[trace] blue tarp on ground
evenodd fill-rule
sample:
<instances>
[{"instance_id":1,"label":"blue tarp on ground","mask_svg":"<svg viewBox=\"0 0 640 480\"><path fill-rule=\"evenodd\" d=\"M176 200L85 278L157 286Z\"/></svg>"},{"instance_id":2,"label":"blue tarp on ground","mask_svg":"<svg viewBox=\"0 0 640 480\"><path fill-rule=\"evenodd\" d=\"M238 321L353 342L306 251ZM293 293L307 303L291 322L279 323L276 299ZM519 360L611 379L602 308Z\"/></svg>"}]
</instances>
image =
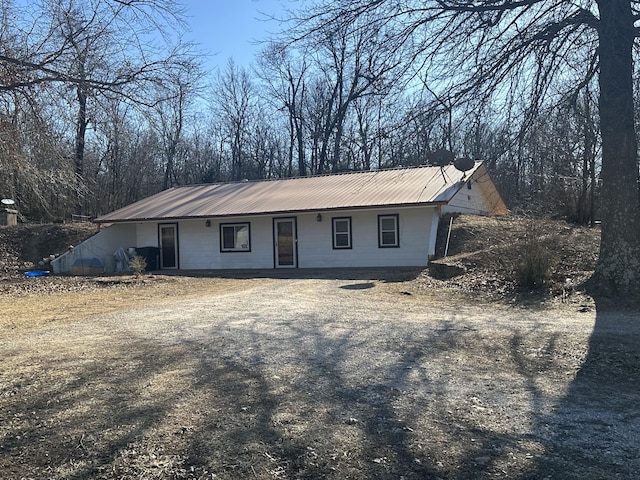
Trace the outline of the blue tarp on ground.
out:
<instances>
[{"instance_id":1,"label":"blue tarp on ground","mask_svg":"<svg viewBox=\"0 0 640 480\"><path fill-rule=\"evenodd\" d=\"M47 276L51 273L48 271L39 270L37 271L33 271L25 272L24 275L26 277L36 277Z\"/></svg>"}]
</instances>

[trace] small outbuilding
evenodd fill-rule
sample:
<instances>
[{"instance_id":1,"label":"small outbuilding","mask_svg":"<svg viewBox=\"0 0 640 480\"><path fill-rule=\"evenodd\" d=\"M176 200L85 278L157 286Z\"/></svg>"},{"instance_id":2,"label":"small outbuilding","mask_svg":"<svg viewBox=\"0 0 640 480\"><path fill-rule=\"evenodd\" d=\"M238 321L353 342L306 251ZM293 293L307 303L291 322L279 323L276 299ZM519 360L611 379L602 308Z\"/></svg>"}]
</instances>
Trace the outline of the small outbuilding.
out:
<instances>
[{"instance_id":1,"label":"small outbuilding","mask_svg":"<svg viewBox=\"0 0 640 480\"><path fill-rule=\"evenodd\" d=\"M0 226L13 226L17 225L18 211L13 209L5 208L0 208Z\"/></svg>"},{"instance_id":2,"label":"small outbuilding","mask_svg":"<svg viewBox=\"0 0 640 480\"><path fill-rule=\"evenodd\" d=\"M115 251L142 252L157 270L273 269L344 267L405 267L426 266L435 249L439 218L444 213L463 213L494 215L507 213L507 208L483 164L475 161L463 171L451 165L380 170L283 179L184 186L172 188L100 217L94 221L107 227L97 234L53 262L54 273L68 273L75 260L91 254L102 262L109 273L114 267L113 255Z\"/></svg>"},{"instance_id":3,"label":"small outbuilding","mask_svg":"<svg viewBox=\"0 0 640 480\"><path fill-rule=\"evenodd\" d=\"M17 225L18 217L18 211L14 208L15 204L15 200L4 198L0 202L0 226L13 226Z\"/></svg>"}]
</instances>

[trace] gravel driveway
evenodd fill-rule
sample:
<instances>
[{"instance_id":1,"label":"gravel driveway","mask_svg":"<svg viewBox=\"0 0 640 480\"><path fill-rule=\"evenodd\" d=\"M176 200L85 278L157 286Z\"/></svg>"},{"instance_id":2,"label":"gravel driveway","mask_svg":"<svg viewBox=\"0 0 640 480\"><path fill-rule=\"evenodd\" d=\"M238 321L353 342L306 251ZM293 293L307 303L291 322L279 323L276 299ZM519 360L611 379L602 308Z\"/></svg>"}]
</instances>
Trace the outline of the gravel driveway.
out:
<instances>
[{"instance_id":1,"label":"gravel driveway","mask_svg":"<svg viewBox=\"0 0 640 480\"><path fill-rule=\"evenodd\" d=\"M362 279L265 278L242 287L194 297L178 290L170 302L155 302L61 324L53 322L31 329L3 329L0 344L0 468L6 478L243 478L389 478L486 479L490 478L633 479L640 470L639 318L636 313L603 313L571 303L525 308L471 299L452 292L419 290L409 283Z\"/></svg>"}]
</instances>

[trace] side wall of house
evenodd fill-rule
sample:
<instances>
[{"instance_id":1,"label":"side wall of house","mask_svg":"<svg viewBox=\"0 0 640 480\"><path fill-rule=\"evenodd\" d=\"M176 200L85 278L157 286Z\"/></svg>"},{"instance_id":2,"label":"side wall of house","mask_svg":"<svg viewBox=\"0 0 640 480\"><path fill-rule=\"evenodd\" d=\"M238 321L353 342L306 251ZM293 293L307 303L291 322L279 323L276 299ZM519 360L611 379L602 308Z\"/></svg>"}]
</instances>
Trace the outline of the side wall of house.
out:
<instances>
[{"instance_id":1,"label":"side wall of house","mask_svg":"<svg viewBox=\"0 0 640 480\"><path fill-rule=\"evenodd\" d=\"M454 213L487 215L491 213L491 208L480 186L472 180L469 180L454 196L448 205L442 207L443 213Z\"/></svg>"},{"instance_id":2,"label":"side wall of house","mask_svg":"<svg viewBox=\"0 0 640 480\"><path fill-rule=\"evenodd\" d=\"M134 247L136 243L136 229L134 224L115 224L102 230L51 262L54 273L58 274L81 273L85 270L89 273L102 273L90 260L97 259L100 263L104 272L112 274L115 270L115 261L114 254L116 249ZM88 265L87 269L80 269L76 272L76 267L83 264Z\"/></svg>"},{"instance_id":3,"label":"side wall of house","mask_svg":"<svg viewBox=\"0 0 640 480\"><path fill-rule=\"evenodd\" d=\"M448 204L442 208L442 213L455 213L489 215L502 215L509 212L494 184L490 178L485 166L481 165L473 174L463 187L457 192Z\"/></svg>"}]
</instances>

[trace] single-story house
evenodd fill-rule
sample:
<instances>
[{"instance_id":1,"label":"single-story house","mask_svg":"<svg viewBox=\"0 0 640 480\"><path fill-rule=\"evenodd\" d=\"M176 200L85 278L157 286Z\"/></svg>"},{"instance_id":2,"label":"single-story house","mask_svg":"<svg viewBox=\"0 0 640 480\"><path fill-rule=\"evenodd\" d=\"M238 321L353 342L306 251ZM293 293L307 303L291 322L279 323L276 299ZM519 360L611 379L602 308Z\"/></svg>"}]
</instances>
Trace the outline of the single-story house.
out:
<instances>
[{"instance_id":1,"label":"single-story house","mask_svg":"<svg viewBox=\"0 0 640 480\"><path fill-rule=\"evenodd\" d=\"M82 272L83 265L95 265L97 259L108 273L127 268L126 259L135 253L147 258L147 270L276 269L289 268L426 266L435 249L438 220L443 213L505 214L507 209L482 162L474 162L464 172L453 165L367 171L273 180L251 181L174 187L95 219L103 228L95 235L54 261L53 268L56 273Z\"/></svg>"}]
</instances>

